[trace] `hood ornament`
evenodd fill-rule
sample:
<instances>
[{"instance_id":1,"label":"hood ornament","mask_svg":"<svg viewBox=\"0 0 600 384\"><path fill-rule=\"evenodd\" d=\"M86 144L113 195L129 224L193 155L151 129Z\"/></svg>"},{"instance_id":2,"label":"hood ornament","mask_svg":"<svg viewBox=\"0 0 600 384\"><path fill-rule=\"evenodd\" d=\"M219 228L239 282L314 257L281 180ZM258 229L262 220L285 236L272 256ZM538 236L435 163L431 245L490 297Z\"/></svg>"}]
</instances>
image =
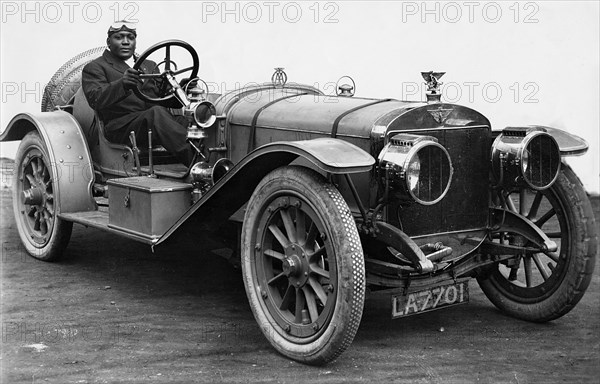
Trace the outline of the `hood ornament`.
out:
<instances>
[{"instance_id":1,"label":"hood ornament","mask_svg":"<svg viewBox=\"0 0 600 384\"><path fill-rule=\"evenodd\" d=\"M346 97L350 97L354 96L355 92L356 85L355 82L352 77L346 75L344 76L343 76L339 79L338 80L336 84L336 95L339 96ZM349 79L352 84L345 82L341 85L340 84L343 79Z\"/></svg>"},{"instance_id":2,"label":"hood ornament","mask_svg":"<svg viewBox=\"0 0 600 384\"><path fill-rule=\"evenodd\" d=\"M271 79L272 84L276 87L282 87L286 84L288 77L287 79L287 75L284 71L284 68L278 67L276 67Z\"/></svg>"},{"instance_id":3,"label":"hood ornament","mask_svg":"<svg viewBox=\"0 0 600 384\"><path fill-rule=\"evenodd\" d=\"M422 77L426 81L427 87L426 98L427 96L427 103L441 103L441 92L440 87L443 83L439 82L439 80L446 72L438 72L430 71L428 72L421 72Z\"/></svg>"}]
</instances>

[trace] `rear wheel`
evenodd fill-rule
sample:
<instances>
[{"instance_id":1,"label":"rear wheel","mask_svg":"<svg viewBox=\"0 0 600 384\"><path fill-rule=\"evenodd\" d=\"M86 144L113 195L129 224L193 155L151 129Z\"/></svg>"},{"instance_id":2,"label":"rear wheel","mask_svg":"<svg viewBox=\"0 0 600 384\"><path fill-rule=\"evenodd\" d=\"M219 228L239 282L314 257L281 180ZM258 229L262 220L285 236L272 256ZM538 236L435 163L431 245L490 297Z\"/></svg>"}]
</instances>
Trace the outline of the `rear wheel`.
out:
<instances>
[{"instance_id":1,"label":"rear wheel","mask_svg":"<svg viewBox=\"0 0 600 384\"><path fill-rule=\"evenodd\" d=\"M357 331L362 315L365 290L365 277L363 253L355 223L349 208L337 189L316 172L302 167L285 167L273 171L263 179L254 192L249 202L242 231L242 268L246 290L253 313L265 336L274 347L285 356L304 363L319 365L335 359L350 345Z\"/></svg>"},{"instance_id":2,"label":"rear wheel","mask_svg":"<svg viewBox=\"0 0 600 384\"><path fill-rule=\"evenodd\" d=\"M57 184L54 179L47 150L38 133L34 131L27 134L22 140L17 153L15 161L17 169L14 176L13 185L13 206L18 232L22 242L28 253L35 258L46 261L53 261L60 257L70 239L72 228L72 223L60 219L57 215Z\"/></svg>"},{"instance_id":3,"label":"rear wheel","mask_svg":"<svg viewBox=\"0 0 600 384\"><path fill-rule=\"evenodd\" d=\"M591 204L578 178L570 168L564 164L556 182L545 191L534 191L526 189L499 192L497 198L498 205L525 216L539 227L551 239L557 243L559 249L555 252L524 253L504 263L494 266L490 274L477 280L486 295L498 308L515 317L531 321L542 322L553 320L569 312L582 297L590 282L594 268L597 245L597 231ZM531 247L522 237L515 233L503 232L493 234L497 241L516 246Z\"/></svg>"}]
</instances>

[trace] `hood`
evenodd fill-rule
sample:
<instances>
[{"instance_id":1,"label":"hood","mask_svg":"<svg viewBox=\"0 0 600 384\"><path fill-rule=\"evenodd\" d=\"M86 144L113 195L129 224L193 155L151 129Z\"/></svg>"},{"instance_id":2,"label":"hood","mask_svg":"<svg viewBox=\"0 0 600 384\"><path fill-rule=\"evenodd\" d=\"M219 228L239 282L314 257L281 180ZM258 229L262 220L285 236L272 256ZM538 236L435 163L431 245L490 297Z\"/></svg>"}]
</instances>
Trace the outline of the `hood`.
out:
<instances>
[{"instance_id":1,"label":"hood","mask_svg":"<svg viewBox=\"0 0 600 384\"><path fill-rule=\"evenodd\" d=\"M364 138L371 138L380 136L388 131L439 128L445 126L454 126L459 127L479 125L489 125L489 121L481 114L471 109L453 104L438 103L430 104L389 99L376 99L349 97L338 97L312 94L296 89L271 89L247 95L240 99L229 109L228 122L233 125L257 128L291 130L330 136Z\"/></svg>"}]
</instances>

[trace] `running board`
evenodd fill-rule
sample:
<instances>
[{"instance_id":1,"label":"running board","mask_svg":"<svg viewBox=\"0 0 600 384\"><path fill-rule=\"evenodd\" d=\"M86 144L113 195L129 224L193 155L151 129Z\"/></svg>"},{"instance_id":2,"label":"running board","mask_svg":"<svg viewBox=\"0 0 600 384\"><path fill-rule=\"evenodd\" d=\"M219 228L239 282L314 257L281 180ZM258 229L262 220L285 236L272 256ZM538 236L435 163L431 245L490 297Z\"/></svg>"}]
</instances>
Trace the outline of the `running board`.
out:
<instances>
[{"instance_id":1,"label":"running board","mask_svg":"<svg viewBox=\"0 0 600 384\"><path fill-rule=\"evenodd\" d=\"M100 210L96 211L89 211L58 214L61 219L93 228L108 232L129 238L133 240L151 245L155 243L155 238L150 237L134 232L129 232L113 226L109 226L109 214L107 210Z\"/></svg>"},{"instance_id":2,"label":"running board","mask_svg":"<svg viewBox=\"0 0 600 384\"><path fill-rule=\"evenodd\" d=\"M109 220L109 216L108 211L96 210L98 211L90 211L67 213L59 214L59 217L64 220L84 225L84 226L98 229L106 231L111 231L108 226Z\"/></svg>"}]
</instances>

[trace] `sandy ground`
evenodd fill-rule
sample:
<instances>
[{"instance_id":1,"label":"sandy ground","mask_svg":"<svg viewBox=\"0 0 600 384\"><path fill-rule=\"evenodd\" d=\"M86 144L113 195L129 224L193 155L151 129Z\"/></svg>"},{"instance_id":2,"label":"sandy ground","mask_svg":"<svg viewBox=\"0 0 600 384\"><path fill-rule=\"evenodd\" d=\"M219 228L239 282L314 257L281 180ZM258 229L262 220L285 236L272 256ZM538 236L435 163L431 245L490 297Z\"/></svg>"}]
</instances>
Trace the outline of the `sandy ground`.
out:
<instances>
[{"instance_id":1,"label":"sandy ground","mask_svg":"<svg viewBox=\"0 0 600 384\"><path fill-rule=\"evenodd\" d=\"M548 324L532 324L504 316L487 300L474 281L470 283L471 303L399 320L391 320L390 297L369 296L362 322L353 344L338 360L324 367L310 367L296 363L277 354L263 337L250 311L239 272L222 258L201 250L191 243L159 248L154 253L146 246L76 224L64 261L56 263L41 262L28 257L19 242L12 213L10 188L1 188L1 306L2 322L1 383L54 383L279 382L284 383L307 382L332 383L349 382L462 383L598 383L600 379L600 285L599 264L587 293L577 307L564 317ZM598 218L599 198L594 198L595 211Z\"/></svg>"}]
</instances>

